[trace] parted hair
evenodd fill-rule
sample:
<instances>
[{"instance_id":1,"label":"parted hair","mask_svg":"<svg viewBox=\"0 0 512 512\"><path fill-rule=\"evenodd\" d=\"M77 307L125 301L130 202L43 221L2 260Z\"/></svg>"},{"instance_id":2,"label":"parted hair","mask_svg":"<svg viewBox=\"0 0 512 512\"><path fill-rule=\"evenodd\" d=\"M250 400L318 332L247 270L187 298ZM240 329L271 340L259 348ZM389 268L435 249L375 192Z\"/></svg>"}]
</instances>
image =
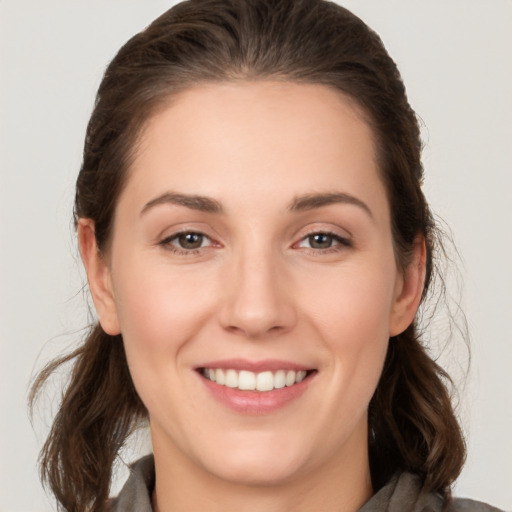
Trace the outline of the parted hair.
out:
<instances>
[{"instance_id":1,"label":"parted hair","mask_svg":"<svg viewBox=\"0 0 512 512\"><path fill-rule=\"evenodd\" d=\"M409 104L400 74L377 34L352 13L337 4L322 0L188 0L171 8L123 46L108 67L101 82L85 138L83 161L76 184L74 217L93 219L99 252L108 253L116 204L125 184L144 127L153 114L170 102L176 94L197 84L245 80L271 80L323 84L340 92L358 105L373 132L379 168L389 201L395 252L398 265L406 268L417 236L422 234L426 243L427 264L423 300L436 272L437 229L421 188L423 177L420 132L417 117ZM72 363L71 375L54 422L40 455L41 478L54 494L61 510L72 512L96 512L106 509L114 464L128 437L147 417L147 410L138 396L130 376L121 335L109 336L97 323L75 351L49 363L36 378L29 397L32 405L50 375L64 363ZM420 476L425 491L438 491L449 498L451 485L460 472L465 456L464 440L451 403L448 376L428 354L415 320L403 333L390 339L382 376L369 406L369 453L373 486L376 491L397 471L408 470Z\"/></svg>"}]
</instances>

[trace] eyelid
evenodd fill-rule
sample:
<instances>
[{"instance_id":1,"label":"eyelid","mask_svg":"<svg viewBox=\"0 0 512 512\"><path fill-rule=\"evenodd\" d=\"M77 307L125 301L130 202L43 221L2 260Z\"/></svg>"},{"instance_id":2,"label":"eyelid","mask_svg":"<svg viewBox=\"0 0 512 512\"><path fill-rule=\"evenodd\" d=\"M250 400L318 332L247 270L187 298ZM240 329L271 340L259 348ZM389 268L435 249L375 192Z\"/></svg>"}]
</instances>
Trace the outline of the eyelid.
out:
<instances>
[{"instance_id":1,"label":"eyelid","mask_svg":"<svg viewBox=\"0 0 512 512\"><path fill-rule=\"evenodd\" d=\"M344 228L332 223L313 222L304 228L298 230L297 234L297 238L302 239L315 234L327 234L344 240L351 241L353 237L352 233L348 229Z\"/></svg>"},{"instance_id":2,"label":"eyelid","mask_svg":"<svg viewBox=\"0 0 512 512\"><path fill-rule=\"evenodd\" d=\"M319 226L310 227L305 233L301 233L299 240L292 245L292 249L298 249L315 256L320 256L340 252L352 247L353 247L352 236L347 233L346 235L342 234L336 229L323 227L319 225ZM309 247L306 245L301 245L311 237L318 234L325 235L331 237L335 243L327 248L319 248Z\"/></svg>"},{"instance_id":3,"label":"eyelid","mask_svg":"<svg viewBox=\"0 0 512 512\"><path fill-rule=\"evenodd\" d=\"M347 245L351 242L349 239L335 232L324 230L315 230L303 236L299 241L300 243L315 235L325 235L330 237L339 242L340 244Z\"/></svg>"},{"instance_id":4,"label":"eyelid","mask_svg":"<svg viewBox=\"0 0 512 512\"><path fill-rule=\"evenodd\" d=\"M183 226L165 236L160 236L157 240L157 245L165 249L178 254L187 255L195 254L206 249L218 247L223 247L215 238L206 233L207 230L190 226ZM303 249L310 252L319 254L320 253L336 252L353 246L352 236L344 230L345 234L340 233L340 230L318 225L320 226L312 226L306 231L297 236L298 240L292 244L292 248L297 249ZM186 234L193 234L200 235L207 244L196 248L184 248L174 243L180 236ZM320 234L325 235L332 238L334 243L330 247L324 248L307 247L301 244L306 242L308 238Z\"/></svg>"},{"instance_id":5,"label":"eyelid","mask_svg":"<svg viewBox=\"0 0 512 512\"><path fill-rule=\"evenodd\" d=\"M156 225L153 237L153 243L157 245L183 234L190 233L198 234L216 242L220 239L220 235L209 223L192 219L187 221L175 222L168 223L167 219L162 219L162 223L160 226Z\"/></svg>"},{"instance_id":6,"label":"eyelid","mask_svg":"<svg viewBox=\"0 0 512 512\"><path fill-rule=\"evenodd\" d=\"M158 245L171 252L180 255L193 255L211 247L220 247L220 244L202 230L190 228L183 228L163 237L158 241ZM183 248L171 243L176 240L181 236L186 234L195 234L200 236L209 241L209 244L205 246L201 245L200 247L191 249Z\"/></svg>"},{"instance_id":7,"label":"eyelid","mask_svg":"<svg viewBox=\"0 0 512 512\"><path fill-rule=\"evenodd\" d=\"M201 230L193 229L178 229L180 230L175 231L168 235L161 237L160 236L161 240L160 239L159 243L165 243L175 239L182 235L189 234L195 234L200 235L211 240L211 237L202 231Z\"/></svg>"}]
</instances>

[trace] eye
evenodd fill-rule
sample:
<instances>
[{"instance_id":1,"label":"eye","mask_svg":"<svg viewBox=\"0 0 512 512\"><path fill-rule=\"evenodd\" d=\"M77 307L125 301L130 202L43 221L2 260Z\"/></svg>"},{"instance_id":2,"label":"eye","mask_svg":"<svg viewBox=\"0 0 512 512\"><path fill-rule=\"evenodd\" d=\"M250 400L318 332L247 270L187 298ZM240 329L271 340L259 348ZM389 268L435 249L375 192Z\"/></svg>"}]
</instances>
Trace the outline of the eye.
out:
<instances>
[{"instance_id":1,"label":"eye","mask_svg":"<svg viewBox=\"0 0 512 512\"><path fill-rule=\"evenodd\" d=\"M174 234L161 241L160 244L178 252L189 252L213 245L211 239L207 236L198 232L187 231Z\"/></svg>"},{"instance_id":2,"label":"eye","mask_svg":"<svg viewBox=\"0 0 512 512\"><path fill-rule=\"evenodd\" d=\"M206 237L199 233L194 233L183 233L179 235L175 238L176 243L181 247L179 248L188 249L197 249L203 246L203 243Z\"/></svg>"},{"instance_id":3,"label":"eye","mask_svg":"<svg viewBox=\"0 0 512 512\"><path fill-rule=\"evenodd\" d=\"M298 243L298 247L311 249L323 251L324 250L336 248L338 246L350 246L350 241L334 233L326 232L317 232L310 234L304 238Z\"/></svg>"}]
</instances>

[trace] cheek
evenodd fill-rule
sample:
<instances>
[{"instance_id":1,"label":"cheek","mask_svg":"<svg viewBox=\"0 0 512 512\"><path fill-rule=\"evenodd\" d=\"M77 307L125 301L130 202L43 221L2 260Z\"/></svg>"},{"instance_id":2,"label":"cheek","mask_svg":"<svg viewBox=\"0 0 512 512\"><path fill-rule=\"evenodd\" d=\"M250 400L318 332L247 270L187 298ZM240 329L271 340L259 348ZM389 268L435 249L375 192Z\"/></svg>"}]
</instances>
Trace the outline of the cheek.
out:
<instances>
[{"instance_id":1,"label":"cheek","mask_svg":"<svg viewBox=\"0 0 512 512\"><path fill-rule=\"evenodd\" d=\"M331 322L326 328L324 339L329 344L329 348L332 354L332 369L336 379L342 390L347 390L348 395L355 399L355 404L360 404L364 407L373 394L381 374L389 340L388 322L389 316L387 308L382 308L382 304L376 298L377 294L372 295L361 293L351 295L350 299L343 303L341 310L333 310L329 311Z\"/></svg>"},{"instance_id":2,"label":"cheek","mask_svg":"<svg viewBox=\"0 0 512 512\"><path fill-rule=\"evenodd\" d=\"M182 347L196 335L211 314L214 303L215 292L213 280L202 277L186 275L184 271L177 270L171 271L168 265L157 263L149 264L145 261L130 260L126 258L118 265L114 283L117 311L126 352L134 380L138 379L137 374L150 374L156 376L160 368L166 374L170 363L179 365ZM176 374L175 370L168 373L167 378Z\"/></svg>"},{"instance_id":3,"label":"cheek","mask_svg":"<svg viewBox=\"0 0 512 512\"><path fill-rule=\"evenodd\" d=\"M151 264L135 259L124 258L116 267L117 273L114 277L114 287L117 311L128 363L133 381L138 393L151 415L157 411L160 415L176 408L174 391L180 388L180 383L185 373L191 371L184 362L183 350L197 335L210 315L213 306L214 287L205 288L205 278L194 278L179 271L171 272L168 265L156 263ZM184 407L193 407L193 397L186 398L184 390L179 402ZM173 403L173 407L169 407L169 401ZM166 389L167 393L162 393L162 389Z\"/></svg>"},{"instance_id":4,"label":"cheek","mask_svg":"<svg viewBox=\"0 0 512 512\"><path fill-rule=\"evenodd\" d=\"M396 266L380 262L372 266L368 265L348 267L321 280L317 280L317 286L309 286L308 290L315 290L314 297L310 292L308 298L301 301L309 311L304 315L309 317L316 330L321 333L323 348L329 356L332 379L332 392L343 396L352 403L351 407L358 408L357 414L362 412L371 398L379 380L386 354L389 340L389 321L393 303ZM323 283L320 288L319 282Z\"/></svg>"},{"instance_id":5,"label":"cheek","mask_svg":"<svg viewBox=\"0 0 512 512\"><path fill-rule=\"evenodd\" d=\"M330 269L322 276L312 275L310 282L305 282L300 291L300 301L304 308L309 310L309 315L315 319L315 323L333 334L339 333L339 343L360 345L367 343L371 343L374 336L389 338L389 321L394 299L396 274L396 266L382 261L371 265L361 265L356 263L339 269Z\"/></svg>"}]
</instances>

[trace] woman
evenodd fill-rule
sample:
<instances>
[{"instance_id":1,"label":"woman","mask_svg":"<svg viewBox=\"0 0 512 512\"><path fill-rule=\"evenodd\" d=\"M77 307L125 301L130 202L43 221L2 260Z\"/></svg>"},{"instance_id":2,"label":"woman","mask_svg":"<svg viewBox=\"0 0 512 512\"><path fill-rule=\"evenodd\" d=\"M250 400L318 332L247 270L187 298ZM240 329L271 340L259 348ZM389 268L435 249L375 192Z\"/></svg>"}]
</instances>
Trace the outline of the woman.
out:
<instances>
[{"instance_id":1,"label":"woman","mask_svg":"<svg viewBox=\"0 0 512 512\"><path fill-rule=\"evenodd\" d=\"M79 243L99 321L81 348L43 371L35 390L62 361L74 360L72 378L42 455L42 472L64 510L172 511L183 510L443 510L493 510L487 505L451 500L450 487L464 463L464 443L444 382L447 376L427 354L417 333L416 314L433 278L436 230L423 194L418 125L397 70L378 37L356 17L337 5L317 0L191 0L168 11L122 48L105 73L87 132L83 163L77 183L75 213ZM155 456L139 461L118 499L107 501L112 466L129 433L148 418Z\"/></svg>"}]
</instances>

